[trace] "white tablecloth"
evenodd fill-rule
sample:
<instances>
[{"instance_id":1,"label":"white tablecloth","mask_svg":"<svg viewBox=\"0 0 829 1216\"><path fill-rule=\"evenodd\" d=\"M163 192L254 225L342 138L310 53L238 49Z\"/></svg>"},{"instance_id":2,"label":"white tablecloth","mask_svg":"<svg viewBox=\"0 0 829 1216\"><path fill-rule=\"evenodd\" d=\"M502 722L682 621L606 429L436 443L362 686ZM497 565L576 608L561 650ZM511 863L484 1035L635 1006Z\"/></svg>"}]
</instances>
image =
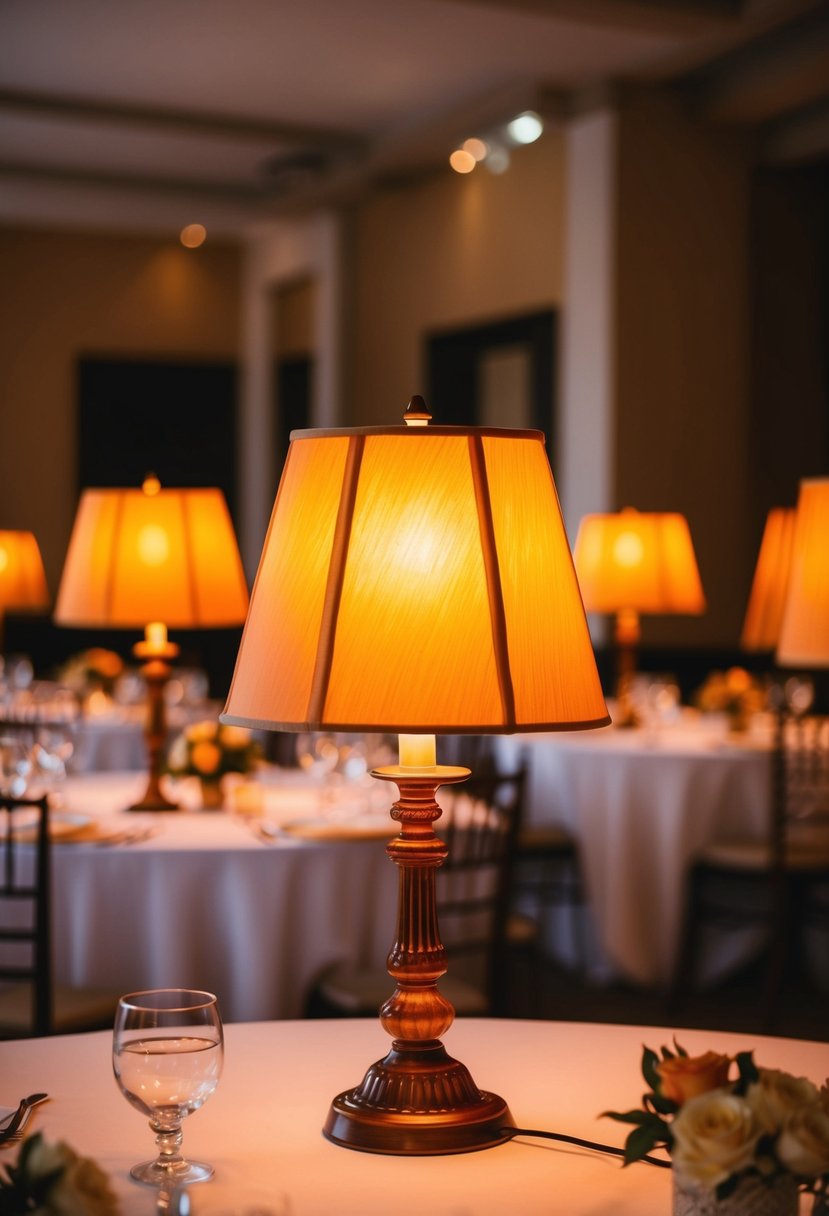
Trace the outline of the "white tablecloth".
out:
<instances>
[{"instance_id":1,"label":"white tablecloth","mask_svg":"<svg viewBox=\"0 0 829 1216\"><path fill-rule=\"evenodd\" d=\"M770 752L763 740L738 742L702 728L663 728L657 731L625 730L610 727L596 731L504 737L497 742L503 764L512 765L522 753L528 760L527 817L528 823L560 823L578 839L589 902L601 949L614 970L644 984L664 984L670 979L680 935L685 877L691 860L700 847L714 839L737 835L763 836L767 826L770 802Z\"/></svg>"},{"instance_id":2,"label":"white tablecloth","mask_svg":"<svg viewBox=\"0 0 829 1216\"><path fill-rule=\"evenodd\" d=\"M320 1133L332 1096L358 1083L370 1063L385 1054L389 1041L376 1021L355 1021L254 1024L226 1027L225 1071L215 1094L184 1125L184 1153L215 1165L215 1179L190 1190L195 1216L387 1216L390 1212L447 1216L665 1216L671 1206L671 1172L640 1164L623 1169L618 1158L543 1140L520 1139L479 1153L440 1157L404 1158L366 1154L336 1147ZM622 1144L628 1128L597 1116L604 1109L630 1109L638 1104L643 1087L639 1067L643 1041L654 1048L671 1041L672 1029L490 1020L458 1021L446 1036L446 1048L469 1067L478 1085L506 1097L518 1126L558 1131L613 1145ZM13 1106L22 1094L48 1090L53 1101L38 1108L30 1126L50 1139L64 1139L83 1155L92 1156L109 1173L126 1216L152 1216L156 1193L129 1180L128 1167L151 1156L152 1136L146 1121L123 1099L112 1077L109 1033L98 1034L0 1044L0 1103ZM756 1061L822 1082L829 1068L829 1048L822 1044L683 1030L678 1038L694 1055L709 1048L731 1053L754 1047ZM0 1162L13 1156L9 1149L0 1151Z\"/></svg>"},{"instance_id":3,"label":"white tablecloth","mask_svg":"<svg viewBox=\"0 0 829 1216\"><path fill-rule=\"evenodd\" d=\"M55 955L58 982L132 989L161 986L194 986L217 992L226 1019L238 1021L299 1016L307 990L327 964L347 958L380 966L393 940L397 871L385 854L382 840L307 840L286 836L266 845L243 820L225 813L183 812L147 816L117 811L141 795L146 779L139 775L94 774L68 780L65 792L68 809L93 814L117 829L148 823L156 834L138 843L113 845L66 843L53 846ZM374 781L369 793L346 791L321 807L319 790L291 777L268 784L266 814L274 820L317 818L323 813L343 818L364 813L368 796L383 830L390 804L389 789ZM389 839L397 831L388 818ZM194 790L179 790L192 799Z\"/></svg>"}]
</instances>

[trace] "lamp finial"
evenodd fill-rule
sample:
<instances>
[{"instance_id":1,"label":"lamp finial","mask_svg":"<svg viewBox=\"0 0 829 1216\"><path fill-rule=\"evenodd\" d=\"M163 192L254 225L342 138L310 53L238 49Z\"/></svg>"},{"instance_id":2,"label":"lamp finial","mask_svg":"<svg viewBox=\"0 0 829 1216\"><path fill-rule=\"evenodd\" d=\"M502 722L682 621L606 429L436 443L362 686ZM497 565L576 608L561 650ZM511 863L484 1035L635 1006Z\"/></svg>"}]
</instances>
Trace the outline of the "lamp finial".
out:
<instances>
[{"instance_id":1,"label":"lamp finial","mask_svg":"<svg viewBox=\"0 0 829 1216\"><path fill-rule=\"evenodd\" d=\"M148 497L152 497L158 494L161 488L161 484L155 473L148 472L142 484L142 491Z\"/></svg>"},{"instance_id":2,"label":"lamp finial","mask_svg":"<svg viewBox=\"0 0 829 1216\"><path fill-rule=\"evenodd\" d=\"M426 426L431 421L432 416L428 409L422 396L418 395L413 395L409 401L404 416L404 422L409 426Z\"/></svg>"}]
</instances>

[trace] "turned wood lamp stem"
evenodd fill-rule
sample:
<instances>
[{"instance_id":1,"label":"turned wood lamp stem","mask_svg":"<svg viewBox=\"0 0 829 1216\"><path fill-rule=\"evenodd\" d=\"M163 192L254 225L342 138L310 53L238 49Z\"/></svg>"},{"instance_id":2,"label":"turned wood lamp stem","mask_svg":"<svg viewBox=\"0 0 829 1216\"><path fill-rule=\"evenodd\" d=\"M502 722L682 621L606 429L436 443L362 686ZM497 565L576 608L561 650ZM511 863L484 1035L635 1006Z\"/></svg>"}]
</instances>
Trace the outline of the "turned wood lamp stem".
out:
<instances>
[{"instance_id":1,"label":"turned wood lamp stem","mask_svg":"<svg viewBox=\"0 0 829 1216\"><path fill-rule=\"evenodd\" d=\"M513 1121L504 1099L478 1089L466 1067L448 1055L440 1039L454 1021L454 1008L439 991L436 983L446 971L446 954L439 933L435 885L436 872L447 856L447 845L434 834L433 823L442 814L434 795L440 785L465 781L471 773L462 767L436 766L415 775L401 767L390 766L372 771L372 777L395 782L401 794L390 814L400 825L400 833L386 848L400 872L396 939L386 962L396 988L380 1010L380 1023L394 1040L387 1056L370 1067L360 1085L335 1097L323 1132L330 1139L344 1146L365 1151L406 1155L427 1155L472 1151L505 1142L501 1129Z\"/></svg>"}]
</instances>

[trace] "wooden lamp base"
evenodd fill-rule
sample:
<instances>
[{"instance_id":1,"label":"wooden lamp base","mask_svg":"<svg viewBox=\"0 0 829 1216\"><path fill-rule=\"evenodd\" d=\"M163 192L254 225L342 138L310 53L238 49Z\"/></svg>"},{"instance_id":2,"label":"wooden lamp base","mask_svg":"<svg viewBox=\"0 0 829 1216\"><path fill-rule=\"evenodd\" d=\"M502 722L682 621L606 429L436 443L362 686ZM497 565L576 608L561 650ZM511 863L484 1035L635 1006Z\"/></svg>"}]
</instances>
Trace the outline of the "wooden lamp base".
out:
<instances>
[{"instance_id":1,"label":"wooden lamp base","mask_svg":"<svg viewBox=\"0 0 829 1216\"><path fill-rule=\"evenodd\" d=\"M148 782L146 790L140 800L126 809L130 811L143 812L178 811L178 804L167 798L161 787L161 781L167 736L166 707L164 689L172 673L170 662L179 652L179 647L169 642L159 651L149 652L146 642L139 642L133 648L133 653L138 657L146 660L140 669L147 686L147 717L145 729L145 737L148 760Z\"/></svg>"},{"instance_id":2,"label":"wooden lamp base","mask_svg":"<svg viewBox=\"0 0 829 1216\"><path fill-rule=\"evenodd\" d=\"M435 893L435 872L445 859L447 847L434 833L432 823L442 814L434 796L438 786L467 780L469 769L435 765L419 770L391 766L372 771L375 778L396 782L401 793L390 814L401 826L400 835L387 846L387 853L400 869L397 935L387 966L397 988L380 1010L380 1022L394 1040L387 1056L370 1067L360 1085L335 1097L322 1132L330 1141L354 1150L395 1155L435 1155L476 1151L506 1142L502 1129L514 1123L506 1101L497 1095L479 1090L466 1067L448 1055L438 1036L446 1032L454 1020L454 1008L439 992L435 983L446 972L446 954L439 937Z\"/></svg>"}]
</instances>

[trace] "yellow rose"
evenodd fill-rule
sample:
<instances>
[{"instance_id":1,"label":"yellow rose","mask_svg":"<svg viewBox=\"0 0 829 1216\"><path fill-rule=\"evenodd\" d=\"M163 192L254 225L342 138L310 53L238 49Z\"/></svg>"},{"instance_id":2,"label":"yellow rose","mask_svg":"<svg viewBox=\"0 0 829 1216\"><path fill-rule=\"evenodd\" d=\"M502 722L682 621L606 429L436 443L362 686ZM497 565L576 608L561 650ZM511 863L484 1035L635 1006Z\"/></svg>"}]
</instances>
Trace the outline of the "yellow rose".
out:
<instances>
[{"instance_id":1,"label":"yellow rose","mask_svg":"<svg viewBox=\"0 0 829 1216\"><path fill-rule=\"evenodd\" d=\"M816 1087L809 1079L795 1077L779 1070L759 1069L759 1081L749 1086L746 1097L762 1127L769 1133L776 1133L795 1112L806 1106L815 1105L821 1098Z\"/></svg>"},{"instance_id":2,"label":"yellow rose","mask_svg":"<svg viewBox=\"0 0 829 1216\"><path fill-rule=\"evenodd\" d=\"M190 742L195 743L202 741L215 739L218 728L217 723L207 720L197 723L195 723L188 727L185 733Z\"/></svg>"},{"instance_id":3,"label":"yellow rose","mask_svg":"<svg viewBox=\"0 0 829 1216\"><path fill-rule=\"evenodd\" d=\"M223 745L229 749L234 750L241 750L245 748L250 744L251 738L251 731L245 728L229 725L222 725L220 728L220 738Z\"/></svg>"},{"instance_id":4,"label":"yellow rose","mask_svg":"<svg viewBox=\"0 0 829 1216\"><path fill-rule=\"evenodd\" d=\"M657 1071L660 1077L660 1090L664 1096L681 1105L689 1099L711 1090L721 1088L727 1085L731 1060L729 1056L709 1051L697 1057L677 1057L664 1060L657 1065Z\"/></svg>"},{"instance_id":5,"label":"yellow rose","mask_svg":"<svg viewBox=\"0 0 829 1216\"><path fill-rule=\"evenodd\" d=\"M200 741L193 746L191 754L191 763L198 773L208 776L217 773L221 762L221 752L217 744L207 741Z\"/></svg>"},{"instance_id":6,"label":"yellow rose","mask_svg":"<svg viewBox=\"0 0 829 1216\"><path fill-rule=\"evenodd\" d=\"M816 1104L799 1108L789 1117L776 1143L776 1154L781 1163L795 1175L812 1178L829 1172L829 1116L817 1102Z\"/></svg>"},{"instance_id":7,"label":"yellow rose","mask_svg":"<svg viewBox=\"0 0 829 1216\"><path fill-rule=\"evenodd\" d=\"M729 692L733 695L741 695L748 691L752 686L752 678L746 670L740 667L732 667L727 671L725 679Z\"/></svg>"},{"instance_id":8,"label":"yellow rose","mask_svg":"<svg viewBox=\"0 0 829 1216\"><path fill-rule=\"evenodd\" d=\"M673 1145L671 1150L672 1162L680 1174L712 1190L731 1176L745 1170L753 1164L757 1143L763 1131L751 1107L746 1100L722 1089L716 1089L689 1099L682 1107L672 1124Z\"/></svg>"}]
</instances>

